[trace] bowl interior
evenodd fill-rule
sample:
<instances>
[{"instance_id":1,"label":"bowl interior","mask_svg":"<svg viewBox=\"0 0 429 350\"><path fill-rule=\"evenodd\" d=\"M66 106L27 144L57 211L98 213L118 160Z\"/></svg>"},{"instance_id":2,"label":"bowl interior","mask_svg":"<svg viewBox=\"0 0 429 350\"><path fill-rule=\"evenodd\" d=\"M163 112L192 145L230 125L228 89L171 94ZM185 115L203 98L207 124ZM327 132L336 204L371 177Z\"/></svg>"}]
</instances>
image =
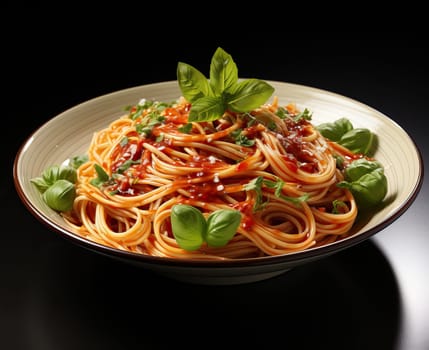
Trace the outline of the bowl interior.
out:
<instances>
[{"instance_id":1,"label":"bowl interior","mask_svg":"<svg viewBox=\"0 0 429 350\"><path fill-rule=\"evenodd\" d=\"M61 163L73 156L85 153L94 132L106 126L112 121L125 113L124 107L136 103L142 98L169 101L177 99L181 94L176 80L129 88L98 97L78 105L60 114L47 122L29 136L17 154L14 166L15 185L22 200L34 215L53 228L74 236L61 217L44 203L40 194L29 180L39 175L48 166ZM375 233L393 221L406 210L416 196L422 181L422 162L420 154L415 144L406 132L392 120L378 111L355 100L337 94L311 87L281 82L269 81L275 88L275 95L279 97L280 104L296 103L299 109L309 108L313 113L312 123L317 124L345 117L351 121L354 127L367 127L378 135L379 143L375 157L384 165L389 187L385 206L361 225L356 227L354 234L350 239L363 234Z\"/></svg>"}]
</instances>

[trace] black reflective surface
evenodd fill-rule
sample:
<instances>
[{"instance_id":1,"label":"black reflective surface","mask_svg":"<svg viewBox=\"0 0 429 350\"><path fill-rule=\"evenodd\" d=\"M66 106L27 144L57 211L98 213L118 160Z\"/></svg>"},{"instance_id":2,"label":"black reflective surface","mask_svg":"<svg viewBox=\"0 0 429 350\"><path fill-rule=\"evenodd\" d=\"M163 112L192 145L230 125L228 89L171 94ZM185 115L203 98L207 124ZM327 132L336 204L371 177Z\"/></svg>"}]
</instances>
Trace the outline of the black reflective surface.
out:
<instances>
[{"instance_id":1,"label":"black reflective surface","mask_svg":"<svg viewBox=\"0 0 429 350\"><path fill-rule=\"evenodd\" d=\"M3 237L0 261L0 347L7 349L116 349L221 348L233 343L241 348L258 347L353 349L379 349L424 350L429 343L429 336L426 330L429 323L429 237L426 224L429 194L426 177L420 193L409 210L390 226L371 239L355 247L265 281L235 286L201 286L176 282L90 252L69 243L49 231L27 212L17 196L12 182L12 165L16 151L33 130L62 111L88 99L117 90L142 84L175 79L176 64L180 59L208 73L209 61L217 46L221 46L235 58L241 76L298 83L336 92L363 102L391 117L410 134L421 151L424 161L428 162L427 118L428 84L426 42L412 37L403 39L379 37L332 40L305 36L283 40L273 37L271 41L209 39L204 44L195 41L175 43L158 38L155 45L135 45L139 41L128 33L119 40L106 33L96 37L67 34L59 41L36 31L29 31L10 42L7 58L7 88L6 103L8 142L1 144L7 153L2 159L1 189L3 223L1 231ZM28 50L20 43L39 39L40 47L27 56Z\"/></svg>"},{"instance_id":2,"label":"black reflective surface","mask_svg":"<svg viewBox=\"0 0 429 350\"><path fill-rule=\"evenodd\" d=\"M290 271L281 276L262 282L236 286L200 286L174 282L137 269L80 252L78 262L74 250L52 246L42 250L31 276L22 284L23 297L13 311L20 313L20 323L15 325L21 334L16 343L36 349L79 349L84 341L86 348L102 346L111 349L136 346L161 348L173 348L182 343L193 349L205 343L210 348L219 348L226 342L246 347L261 346L275 346L281 338L289 345L305 345L314 348L321 347L346 348L352 340L354 348L391 348L398 338L401 316L401 304L397 282L390 265L376 245L370 242L356 249ZM366 264L358 264L361 254L365 254ZM369 266L375 266L371 275L366 271Z\"/></svg>"}]
</instances>

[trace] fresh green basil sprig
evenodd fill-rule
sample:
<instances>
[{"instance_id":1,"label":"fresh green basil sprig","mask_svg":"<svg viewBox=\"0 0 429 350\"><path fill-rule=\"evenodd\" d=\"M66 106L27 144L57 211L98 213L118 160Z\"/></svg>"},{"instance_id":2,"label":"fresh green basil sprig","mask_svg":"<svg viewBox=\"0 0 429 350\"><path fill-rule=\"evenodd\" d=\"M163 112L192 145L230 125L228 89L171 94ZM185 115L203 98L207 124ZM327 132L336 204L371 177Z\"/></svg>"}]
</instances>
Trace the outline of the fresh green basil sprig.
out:
<instances>
[{"instance_id":1,"label":"fresh green basil sprig","mask_svg":"<svg viewBox=\"0 0 429 350\"><path fill-rule=\"evenodd\" d=\"M181 90L184 97L191 103L191 107L188 118L189 122L195 121L197 122L218 120L228 110L233 112L244 113L256 108L264 104L274 91L274 87L262 80L256 79L248 79L239 81L238 76L238 68L232 57L219 46L212 57L210 68L210 79L207 79L204 74L192 66L183 62L179 62L177 68L177 79Z\"/></svg>"},{"instance_id":2,"label":"fresh green basil sprig","mask_svg":"<svg viewBox=\"0 0 429 350\"><path fill-rule=\"evenodd\" d=\"M233 237L237 230L241 220L241 212L231 209L219 209L211 213L206 219L199 209L187 204L177 204L172 207L171 218L172 231L175 238L180 247L186 250L191 251L199 249L204 242L213 247L220 247L226 245Z\"/></svg>"},{"instance_id":3,"label":"fresh green basil sprig","mask_svg":"<svg viewBox=\"0 0 429 350\"><path fill-rule=\"evenodd\" d=\"M349 189L353 194L360 210L366 210L372 208L377 205L383 200L387 193L388 187L387 180L382 165L377 161L363 158L355 160L344 168L344 173L345 179L338 184L338 187ZM340 118L333 122L322 123L316 127L323 136L342 145L354 153L369 156L374 153L376 146L376 135L367 128L354 128L351 122L346 118Z\"/></svg>"},{"instance_id":4,"label":"fresh green basil sprig","mask_svg":"<svg viewBox=\"0 0 429 350\"><path fill-rule=\"evenodd\" d=\"M376 145L376 135L367 128L354 128L351 122L346 118L340 118L333 122L328 122L318 125L317 128L322 135L327 138L340 144L356 154L358 153L366 155L371 155L374 153Z\"/></svg>"},{"instance_id":5,"label":"fresh green basil sprig","mask_svg":"<svg viewBox=\"0 0 429 350\"><path fill-rule=\"evenodd\" d=\"M258 176L247 183L243 188L247 191L255 191L256 195L256 199L253 207L253 211L255 212L264 208L267 203L263 198L263 186L274 189L274 193L277 198L287 201L299 206L302 203L308 200L310 194L305 194L298 197L287 196L283 194L282 190L284 185L284 181L278 178L274 181L266 179L265 180L262 176Z\"/></svg>"},{"instance_id":6,"label":"fresh green basil sprig","mask_svg":"<svg viewBox=\"0 0 429 350\"><path fill-rule=\"evenodd\" d=\"M57 211L64 212L71 210L76 194L75 183L77 179L77 172L74 166L66 165L54 165L47 168L43 171L41 176L33 178L30 180L41 193L43 199L49 207Z\"/></svg>"}]
</instances>

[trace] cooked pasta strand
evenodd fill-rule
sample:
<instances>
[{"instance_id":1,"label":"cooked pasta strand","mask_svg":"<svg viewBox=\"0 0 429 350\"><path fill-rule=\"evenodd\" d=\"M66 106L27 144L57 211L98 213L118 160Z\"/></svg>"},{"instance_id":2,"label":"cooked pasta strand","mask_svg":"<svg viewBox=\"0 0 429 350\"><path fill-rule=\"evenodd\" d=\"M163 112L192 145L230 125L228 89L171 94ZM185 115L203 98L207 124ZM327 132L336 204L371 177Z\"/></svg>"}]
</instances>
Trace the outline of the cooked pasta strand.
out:
<instances>
[{"instance_id":1,"label":"cooked pasta strand","mask_svg":"<svg viewBox=\"0 0 429 350\"><path fill-rule=\"evenodd\" d=\"M221 260L284 254L303 250L338 240L348 235L357 217L357 207L351 192L335 185L344 178L336 166L335 155L351 156L349 150L325 139L308 120L296 120L291 117L281 118L275 114L280 104L275 96L273 103L264 105L248 114L227 113L218 121L194 123L185 131L190 103L182 98L158 114L165 119L150 124L150 118L154 110L149 108L138 116L124 115L94 134L88 149L89 160L78 169L77 195L72 212L62 214L76 233L100 244L135 253L183 259ZM217 209L233 208L241 212L242 220L234 237L223 247L210 247L205 243L197 250L187 251L179 246L172 233L170 217L173 206L179 203L186 203L199 209L205 217ZM93 181L99 176L94 165L100 165L110 179L97 187ZM341 212L332 213L332 203L336 200L344 203ZM284 107L292 116L299 112L295 105L291 104Z\"/></svg>"}]
</instances>

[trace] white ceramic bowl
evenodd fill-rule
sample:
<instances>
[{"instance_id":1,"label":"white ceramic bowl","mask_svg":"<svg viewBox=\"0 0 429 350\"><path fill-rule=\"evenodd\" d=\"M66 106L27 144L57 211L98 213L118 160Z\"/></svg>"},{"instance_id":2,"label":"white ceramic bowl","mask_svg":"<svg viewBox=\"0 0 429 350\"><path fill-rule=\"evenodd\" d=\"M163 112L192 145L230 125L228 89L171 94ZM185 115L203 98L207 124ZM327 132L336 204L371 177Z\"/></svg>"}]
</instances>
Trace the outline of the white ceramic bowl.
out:
<instances>
[{"instance_id":1,"label":"white ceramic bowl","mask_svg":"<svg viewBox=\"0 0 429 350\"><path fill-rule=\"evenodd\" d=\"M409 208L421 188L423 175L423 164L420 152L411 138L399 125L382 113L362 103L344 96L323 90L306 86L281 82L269 81L275 88L280 104L295 102L300 109L307 107L313 112L312 123L317 124L327 121L333 121L341 117L347 117L355 127L367 127L378 135L379 143L376 158L384 165L389 187L386 199L387 205L370 217L364 224L357 226L350 237L324 246L286 255L227 261L204 261L182 260L149 256L127 252L111 248L92 242L73 233L58 214L52 210L44 203L40 194L29 179L40 175L47 166L61 163L71 156L85 153L94 132L104 127L123 114L125 106L135 104L142 98L169 101L177 99L181 94L176 81L168 81L125 89L95 98L67 110L45 123L29 136L17 153L13 167L15 185L18 195L31 213L45 225L72 242L90 250L130 263L135 264L171 278L192 283L207 284L234 284L251 282L266 279L280 274L298 265L324 257L362 242L392 223Z\"/></svg>"}]
</instances>

